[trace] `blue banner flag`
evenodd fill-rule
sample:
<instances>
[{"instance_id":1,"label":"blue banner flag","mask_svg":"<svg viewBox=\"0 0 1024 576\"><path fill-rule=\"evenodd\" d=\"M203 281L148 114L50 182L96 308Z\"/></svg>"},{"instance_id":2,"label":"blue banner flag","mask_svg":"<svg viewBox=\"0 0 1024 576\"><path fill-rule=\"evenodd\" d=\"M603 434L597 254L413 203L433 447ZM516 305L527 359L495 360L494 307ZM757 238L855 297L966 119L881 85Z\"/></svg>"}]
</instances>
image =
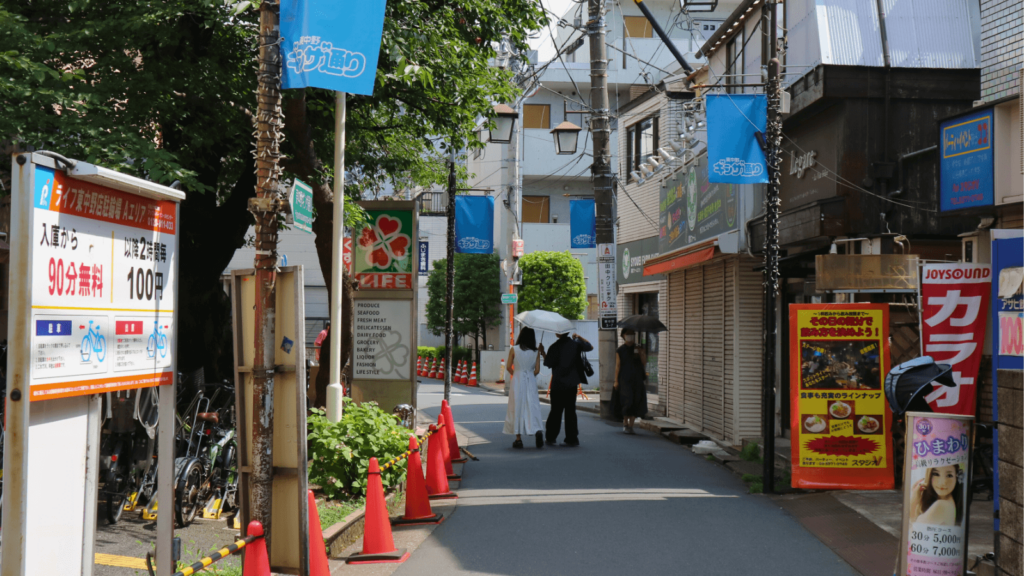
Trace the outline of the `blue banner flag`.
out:
<instances>
[{"instance_id":1,"label":"blue banner flag","mask_svg":"<svg viewBox=\"0 0 1024 576\"><path fill-rule=\"evenodd\" d=\"M455 252L462 253L491 254L493 250L493 242L494 198L489 196L456 196L455 203L455 237L456 241Z\"/></svg>"},{"instance_id":2,"label":"blue banner flag","mask_svg":"<svg viewBox=\"0 0 1024 576\"><path fill-rule=\"evenodd\" d=\"M589 199L575 199L570 201L570 232L572 248L596 248L596 230L595 199Z\"/></svg>"},{"instance_id":3,"label":"blue banner flag","mask_svg":"<svg viewBox=\"0 0 1024 576\"><path fill-rule=\"evenodd\" d=\"M386 0L362 0L351 2L338 2L334 0L281 0L280 12L281 52L284 59L282 87L288 89L314 87L372 96L383 27Z\"/></svg>"},{"instance_id":4,"label":"blue banner flag","mask_svg":"<svg viewBox=\"0 0 1024 576\"><path fill-rule=\"evenodd\" d=\"M751 184L768 182L766 159L755 135L766 131L767 117L767 100L765 95L752 94L707 95L706 100L708 133L707 140L709 170L708 179L713 183Z\"/></svg>"}]
</instances>

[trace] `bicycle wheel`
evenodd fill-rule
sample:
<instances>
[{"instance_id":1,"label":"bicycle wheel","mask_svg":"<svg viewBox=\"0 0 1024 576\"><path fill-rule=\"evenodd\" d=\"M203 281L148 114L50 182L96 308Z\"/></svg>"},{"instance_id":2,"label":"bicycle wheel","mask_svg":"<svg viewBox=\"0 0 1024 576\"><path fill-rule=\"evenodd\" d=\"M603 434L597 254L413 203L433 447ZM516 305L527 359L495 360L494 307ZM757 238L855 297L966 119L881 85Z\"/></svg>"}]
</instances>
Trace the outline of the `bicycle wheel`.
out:
<instances>
[{"instance_id":1,"label":"bicycle wheel","mask_svg":"<svg viewBox=\"0 0 1024 576\"><path fill-rule=\"evenodd\" d=\"M97 357L98 361L103 362L105 357L105 353L106 349L105 344L105 338L103 335L99 335L97 339L98 344L97 347Z\"/></svg>"},{"instance_id":2,"label":"bicycle wheel","mask_svg":"<svg viewBox=\"0 0 1024 576\"><path fill-rule=\"evenodd\" d=\"M151 358L155 357L156 353L156 340L155 336L151 334L148 338L146 352L147 350L147 355Z\"/></svg>"},{"instance_id":3,"label":"bicycle wheel","mask_svg":"<svg viewBox=\"0 0 1024 576\"><path fill-rule=\"evenodd\" d=\"M160 350L160 354L162 358L166 357L167 351L167 338L165 334L161 334L159 338L159 345L156 347Z\"/></svg>"},{"instance_id":4,"label":"bicycle wheel","mask_svg":"<svg viewBox=\"0 0 1024 576\"><path fill-rule=\"evenodd\" d=\"M116 480L116 484L113 491L108 492L106 507L106 512L108 520L110 524L116 524L120 519L123 513L125 507L128 503L133 489L136 484L129 479L118 476Z\"/></svg>"},{"instance_id":5,"label":"bicycle wheel","mask_svg":"<svg viewBox=\"0 0 1024 576\"><path fill-rule=\"evenodd\" d=\"M87 333L83 338L80 350L81 357L83 362L88 362L90 359L92 351L92 342L90 337Z\"/></svg>"},{"instance_id":6,"label":"bicycle wheel","mask_svg":"<svg viewBox=\"0 0 1024 576\"><path fill-rule=\"evenodd\" d=\"M199 508L202 504L200 500L200 485L202 481L202 467L199 462L193 461L182 473L175 496L175 516L178 526L182 528L189 526L194 519Z\"/></svg>"}]
</instances>

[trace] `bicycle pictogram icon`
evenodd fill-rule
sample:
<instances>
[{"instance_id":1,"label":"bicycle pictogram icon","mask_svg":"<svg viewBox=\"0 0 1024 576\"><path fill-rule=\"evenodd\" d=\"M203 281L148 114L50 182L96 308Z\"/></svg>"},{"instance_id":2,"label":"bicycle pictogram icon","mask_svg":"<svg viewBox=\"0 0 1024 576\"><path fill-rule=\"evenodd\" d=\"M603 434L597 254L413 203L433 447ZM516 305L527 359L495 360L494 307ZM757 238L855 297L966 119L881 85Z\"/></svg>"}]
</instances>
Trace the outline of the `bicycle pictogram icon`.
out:
<instances>
[{"instance_id":1,"label":"bicycle pictogram icon","mask_svg":"<svg viewBox=\"0 0 1024 576\"><path fill-rule=\"evenodd\" d=\"M83 338L80 351L83 362L89 362L93 353L96 353L96 358L98 362L103 362L105 358L106 346L105 337L100 333L100 325L94 325L94 321L89 321L89 326L87 334ZM79 329L85 329L85 325L80 325Z\"/></svg>"},{"instance_id":2,"label":"bicycle pictogram icon","mask_svg":"<svg viewBox=\"0 0 1024 576\"><path fill-rule=\"evenodd\" d=\"M167 353L167 336L161 332L161 326L159 325L159 321L154 321L154 329L153 333L149 335L147 343L147 356L150 358L154 358L159 350L161 358L165 358Z\"/></svg>"}]
</instances>

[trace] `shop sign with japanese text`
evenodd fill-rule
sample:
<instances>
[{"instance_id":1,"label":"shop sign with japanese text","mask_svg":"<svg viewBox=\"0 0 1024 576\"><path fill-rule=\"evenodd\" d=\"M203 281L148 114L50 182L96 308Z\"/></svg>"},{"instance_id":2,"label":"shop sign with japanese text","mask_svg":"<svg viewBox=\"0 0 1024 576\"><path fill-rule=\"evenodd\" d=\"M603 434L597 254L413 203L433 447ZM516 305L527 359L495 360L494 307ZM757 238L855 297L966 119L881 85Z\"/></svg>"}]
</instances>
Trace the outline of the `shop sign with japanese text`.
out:
<instances>
[{"instance_id":1,"label":"shop sign with japanese text","mask_svg":"<svg viewBox=\"0 0 1024 576\"><path fill-rule=\"evenodd\" d=\"M740 220L738 213L738 185L708 182L708 156L702 154L696 161L685 167L670 179L660 190L659 219L659 252L663 254L708 239L737 228Z\"/></svg>"},{"instance_id":2,"label":"shop sign with japanese text","mask_svg":"<svg viewBox=\"0 0 1024 576\"><path fill-rule=\"evenodd\" d=\"M989 108L945 121L940 126L940 211L949 211L993 205L994 195L993 110Z\"/></svg>"},{"instance_id":3,"label":"shop sign with japanese text","mask_svg":"<svg viewBox=\"0 0 1024 576\"><path fill-rule=\"evenodd\" d=\"M68 397L172 383L175 331L173 309L175 300L178 209L175 201L151 199L66 176L63 172L35 164L30 232L15 241L31 243L29 278L10 279L31 284L30 321L30 396L32 400Z\"/></svg>"},{"instance_id":4,"label":"shop sign with japanese text","mask_svg":"<svg viewBox=\"0 0 1024 576\"><path fill-rule=\"evenodd\" d=\"M790 308L791 429L794 435L794 453L792 479L794 487L825 489L885 489L894 487L893 464L890 441L891 414L884 397L881 383L889 368L888 325L888 304L792 304Z\"/></svg>"},{"instance_id":5,"label":"shop sign with japanese text","mask_svg":"<svg viewBox=\"0 0 1024 576\"><path fill-rule=\"evenodd\" d=\"M357 241L353 262L357 281L361 289L413 290L413 278L412 235L413 219L412 211L406 210L367 210L368 220L355 234Z\"/></svg>"},{"instance_id":6,"label":"shop sign with japanese text","mask_svg":"<svg viewBox=\"0 0 1024 576\"><path fill-rule=\"evenodd\" d=\"M289 201L292 211L294 226L298 229L308 233L312 233L313 217L312 189L308 184L296 179L291 188Z\"/></svg>"},{"instance_id":7,"label":"shop sign with japanese text","mask_svg":"<svg viewBox=\"0 0 1024 576\"><path fill-rule=\"evenodd\" d=\"M598 264L599 317L602 319L607 318L617 318L617 304L616 265L614 257L598 257ZM602 327L606 324L602 323Z\"/></svg>"},{"instance_id":8,"label":"shop sign with japanese text","mask_svg":"<svg viewBox=\"0 0 1024 576\"><path fill-rule=\"evenodd\" d=\"M973 443L973 417L909 412L907 416L908 441L906 445L903 505L903 517L899 573L908 576L960 576L966 573L968 491L970 487L971 447Z\"/></svg>"},{"instance_id":9,"label":"shop sign with japanese text","mask_svg":"<svg viewBox=\"0 0 1024 576\"><path fill-rule=\"evenodd\" d=\"M951 365L955 387L935 386L925 397L932 409L940 413L972 415L976 413L977 382L986 332L989 295L991 290L991 267L987 264L954 263L924 265L921 283L922 355L932 356L936 363Z\"/></svg>"}]
</instances>

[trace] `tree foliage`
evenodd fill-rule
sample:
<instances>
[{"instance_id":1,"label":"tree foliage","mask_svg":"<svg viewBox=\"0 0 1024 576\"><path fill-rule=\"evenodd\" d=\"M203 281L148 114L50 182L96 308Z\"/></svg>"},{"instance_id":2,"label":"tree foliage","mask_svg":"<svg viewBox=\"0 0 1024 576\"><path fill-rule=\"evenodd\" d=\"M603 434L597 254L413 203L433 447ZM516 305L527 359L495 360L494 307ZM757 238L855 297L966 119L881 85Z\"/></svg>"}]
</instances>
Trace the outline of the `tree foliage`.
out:
<instances>
[{"instance_id":1,"label":"tree foliage","mask_svg":"<svg viewBox=\"0 0 1024 576\"><path fill-rule=\"evenodd\" d=\"M499 325L501 320L500 258L495 254L455 254L453 331L457 334L472 334L476 338L483 337L486 346L486 328ZM428 329L435 335L443 335L445 327L446 268L447 259L434 261L434 268L428 277L428 300L426 308Z\"/></svg>"},{"instance_id":2,"label":"tree foliage","mask_svg":"<svg viewBox=\"0 0 1024 576\"><path fill-rule=\"evenodd\" d=\"M586 287L583 265L567 252L533 252L522 257L518 262L522 271L523 283L518 302L518 307L521 312L537 309L555 312L570 320L583 319L583 313L587 305Z\"/></svg>"}]
</instances>

